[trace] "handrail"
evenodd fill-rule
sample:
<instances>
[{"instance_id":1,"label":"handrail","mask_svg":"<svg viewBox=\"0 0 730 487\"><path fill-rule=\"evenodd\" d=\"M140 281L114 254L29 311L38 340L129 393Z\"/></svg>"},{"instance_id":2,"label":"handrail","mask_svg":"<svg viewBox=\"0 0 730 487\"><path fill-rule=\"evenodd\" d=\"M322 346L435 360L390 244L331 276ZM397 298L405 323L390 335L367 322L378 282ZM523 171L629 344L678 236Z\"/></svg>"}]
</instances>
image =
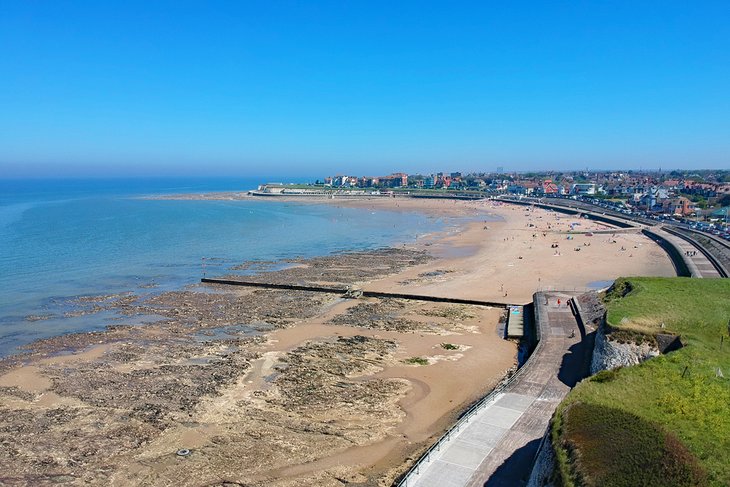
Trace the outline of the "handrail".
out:
<instances>
[{"instance_id":1,"label":"handrail","mask_svg":"<svg viewBox=\"0 0 730 487\"><path fill-rule=\"evenodd\" d=\"M538 341L537 345L524 364L511 376L505 381L500 382L494 389L470 407L467 411L462 414L457 422L453 425L430 447L425 451L417 461L401 478L401 480L394 484L398 487L407 487L411 476L420 474L420 469L423 464L430 462L431 453L440 450L441 445L449 441L453 432L458 432L461 426L467 423L474 414L480 409L484 407L510 386L515 380L524 375L525 371L530 369L534 363L534 359L539 353L543 345L541 326L541 321L538 317L538 308L542 308L543 305L540 299L536 299L537 293L533 297L536 328L536 337Z\"/></svg>"},{"instance_id":2,"label":"handrail","mask_svg":"<svg viewBox=\"0 0 730 487\"><path fill-rule=\"evenodd\" d=\"M696 229L677 226L676 230L685 231L683 232L693 233L698 235L709 239L723 247L730 250L730 244L729 242L717 237L717 236L707 232L698 230Z\"/></svg>"}]
</instances>

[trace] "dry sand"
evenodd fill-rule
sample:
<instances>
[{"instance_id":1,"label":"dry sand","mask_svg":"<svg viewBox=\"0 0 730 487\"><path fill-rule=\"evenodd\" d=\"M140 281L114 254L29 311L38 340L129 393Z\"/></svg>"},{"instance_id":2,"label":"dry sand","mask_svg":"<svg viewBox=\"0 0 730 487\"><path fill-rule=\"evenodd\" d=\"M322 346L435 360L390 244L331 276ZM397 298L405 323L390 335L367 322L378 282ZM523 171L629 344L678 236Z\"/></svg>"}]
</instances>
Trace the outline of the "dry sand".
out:
<instances>
[{"instance_id":1,"label":"dry sand","mask_svg":"<svg viewBox=\"0 0 730 487\"><path fill-rule=\"evenodd\" d=\"M409 199L372 199L368 200L333 200L336 205L407 211L424 211L448 217L469 216L477 220L445 235L432 235L416 245L440 257L439 261L410 269L372 283L366 288L381 291L396 291L514 303L530 302L535 291L543 289L580 290L588 288L593 283L611 281L620 276L676 276L673 265L665 252L637 229L617 229L602 223L546 210L484 200L471 201ZM435 269L448 272L441 277L423 276ZM571 231L570 223L580 224Z\"/></svg>"},{"instance_id":2,"label":"dry sand","mask_svg":"<svg viewBox=\"0 0 730 487\"><path fill-rule=\"evenodd\" d=\"M164 427L134 425L147 436L127 449L111 448L114 454L95 464L95 472L79 472L73 463L58 458L46 470L39 461L38 474L18 471L16 460L0 455L0 466L7 478L24 485L56 482L155 485L217 485L224 481L244 485L341 485L343 481L359 485L388 485L463 409L494 386L516 362L516 344L499 338L496 328L503 310L496 308L393 301L332 299L311 316L265 334L265 339L247 343L248 351L238 375L200 400L184 415L170 415ZM538 288L575 289L623 275L674 275L672 264L661 249L637 231L614 230L603 224L542 210L482 201L380 199L332 200L316 203L410 212L423 211L446 218L471 219L443 232L428 234L408 248L426 250L437 259L359 284L368 289L477 299L509 303L527 303ZM65 406L67 415L100 415L95 406L54 392L44 367L71 370L79 363L91 364L120 352L121 342L100 343L78 354L42 359L7 369L0 377L0 409L16 413L21 420L32 421ZM166 366L164 360L147 357L146 361L126 363L99 362L117 372ZM312 383L324 389L303 394L290 374L313 373ZM369 309L384 309L385 322L362 322ZM123 423L122 405L105 410L110 420ZM190 448L194 453L185 459L174 455L176 448ZM429 365L407 364L408 357L424 357ZM571 223L580 223L580 232L567 237ZM353 403L339 388L351 388ZM445 342L459 346L455 351L441 347ZM31 454L12 444L14 451ZM389 326L391 317L399 327Z\"/></svg>"}]
</instances>

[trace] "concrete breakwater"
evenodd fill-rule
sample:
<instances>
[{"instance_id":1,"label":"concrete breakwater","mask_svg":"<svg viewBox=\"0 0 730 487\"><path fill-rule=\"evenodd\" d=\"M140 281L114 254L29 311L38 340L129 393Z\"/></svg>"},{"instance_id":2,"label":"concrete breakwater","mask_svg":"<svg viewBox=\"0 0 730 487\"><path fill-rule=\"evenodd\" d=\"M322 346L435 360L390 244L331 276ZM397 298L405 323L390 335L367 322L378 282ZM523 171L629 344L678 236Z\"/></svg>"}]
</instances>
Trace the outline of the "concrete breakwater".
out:
<instances>
[{"instance_id":1,"label":"concrete breakwater","mask_svg":"<svg viewBox=\"0 0 730 487\"><path fill-rule=\"evenodd\" d=\"M509 303L445 297L402 293L398 293L382 292L323 286L268 283L225 279L205 278L201 278L202 283L273 289L304 291L327 293L367 297L388 298L437 302L506 308L517 303ZM529 303L519 303L516 305L525 305Z\"/></svg>"}]
</instances>

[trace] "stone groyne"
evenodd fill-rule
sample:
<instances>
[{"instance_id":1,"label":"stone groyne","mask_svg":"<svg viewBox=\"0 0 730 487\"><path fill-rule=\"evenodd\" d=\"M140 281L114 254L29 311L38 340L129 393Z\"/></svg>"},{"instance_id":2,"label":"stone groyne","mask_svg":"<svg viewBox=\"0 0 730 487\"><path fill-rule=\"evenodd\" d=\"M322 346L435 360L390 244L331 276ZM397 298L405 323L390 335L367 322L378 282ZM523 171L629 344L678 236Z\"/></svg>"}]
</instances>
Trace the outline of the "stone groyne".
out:
<instances>
[{"instance_id":1,"label":"stone groyne","mask_svg":"<svg viewBox=\"0 0 730 487\"><path fill-rule=\"evenodd\" d=\"M209 278L201 278L202 283L212 284L287 290L304 291L321 293L338 294L348 297L366 297L387 298L436 302L494 307L501 308L507 308L513 305L527 306L530 303L508 303L436 296L401 293L383 292L344 288L312 285L284 284L225 279Z\"/></svg>"}]
</instances>

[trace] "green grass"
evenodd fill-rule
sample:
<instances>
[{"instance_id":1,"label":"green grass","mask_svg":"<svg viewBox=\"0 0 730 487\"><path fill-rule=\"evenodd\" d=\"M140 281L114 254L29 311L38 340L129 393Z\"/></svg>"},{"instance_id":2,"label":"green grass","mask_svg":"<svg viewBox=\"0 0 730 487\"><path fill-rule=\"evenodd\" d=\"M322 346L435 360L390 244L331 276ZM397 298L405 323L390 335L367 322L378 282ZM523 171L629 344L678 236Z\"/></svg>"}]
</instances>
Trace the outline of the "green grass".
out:
<instances>
[{"instance_id":1,"label":"green grass","mask_svg":"<svg viewBox=\"0 0 730 487\"><path fill-rule=\"evenodd\" d=\"M459 345L452 344L450 343L441 343L441 347L446 350L457 350L460 348Z\"/></svg>"},{"instance_id":2,"label":"green grass","mask_svg":"<svg viewBox=\"0 0 730 487\"><path fill-rule=\"evenodd\" d=\"M707 475L697 460L677 438L657 424L621 409L579 402L574 402L562 412L566 420L562 437L572 464L572 483L608 487L633 487L639 485L653 485L669 487L698 486L707 485Z\"/></svg>"},{"instance_id":3,"label":"green grass","mask_svg":"<svg viewBox=\"0 0 730 487\"><path fill-rule=\"evenodd\" d=\"M571 414L564 414L578 403L608 411L617 411L640 418L635 434L643 434L644 422L680 442L698 462L700 469L707 471L707 485L730 485L730 342L727 337L730 314L730 279L631 278L618 281L615 291L607 295L607 320L613 334L651 335L660 332L680 334L686 346L679 350L647 361L640 365L601 373L579 384L559 407L553 422L552 436L564 485L609 485L595 482L576 459L593 453L597 445L612 444L615 455L610 448L597 457L604 459L603 467L593 466L597 476L604 467L617 477L615 485L667 485L652 482L649 468L643 477L640 469L631 470L631 475L622 470L616 471L616 459L625 453L632 457L643 454L647 458L664 458L655 438L644 445L632 444L629 452L623 452L630 446L612 440L607 430L602 434L598 424L604 422L619 428L629 428L627 435L632 435L630 423L615 424L617 412L605 418L595 414L595 423L572 424ZM573 451L569 445L569 434L578 434L577 425L595 433L597 443L585 443L582 450ZM719 367L727 378L717 377L716 372ZM725 341L722 351L719 345L724 334ZM685 485L704 485L699 481Z\"/></svg>"},{"instance_id":4,"label":"green grass","mask_svg":"<svg viewBox=\"0 0 730 487\"><path fill-rule=\"evenodd\" d=\"M412 365L428 365L429 363L428 359L421 357L411 357L404 360L403 361L404 363Z\"/></svg>"},{"instance_id":5,"label":"green grass","mask_svg":"<svg viewBox=\"0 0 730 487\"><path fill-rule=\"evenodd\" d=\"M670 332L682 335L693 341L712 346L714 341L719 346L720 335L724 333L727 337L727 326L730 319L730 279L652 278L617 279L616 287L627 294L622 298L613 293L607 294L607 321L613 328L649 333ZM666 329L660 328L663 322Z\"/></svg>"}]
</instances>

